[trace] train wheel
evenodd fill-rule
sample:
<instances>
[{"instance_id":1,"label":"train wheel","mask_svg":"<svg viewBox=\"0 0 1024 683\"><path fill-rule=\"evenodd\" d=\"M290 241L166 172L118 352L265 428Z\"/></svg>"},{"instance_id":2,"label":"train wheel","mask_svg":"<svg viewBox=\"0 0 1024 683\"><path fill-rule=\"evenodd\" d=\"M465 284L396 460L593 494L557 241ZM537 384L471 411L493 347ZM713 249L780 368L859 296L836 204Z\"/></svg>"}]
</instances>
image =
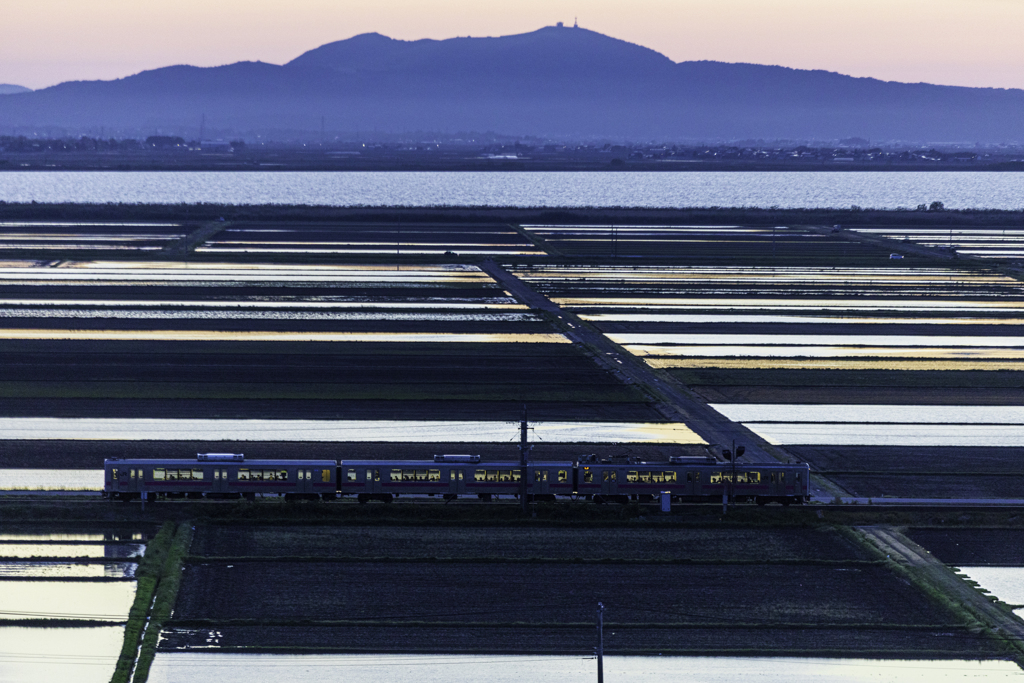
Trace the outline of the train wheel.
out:
<instances>
[{"instance_id":1,"label":"train wheel","mask_svg":"<svg viewBox=\"0 0 1024 683\"><path fill-rule=\"evenodd\" d=\"M389 504L393 502L394 498L394 496L390 494L386 494L382 497L382 501L386 504Z\"/></svg>"},{"instance_id":2,"label":"train wheel","mask_svg":"<svg viewBox=\"0 0 1024 683\"><path fill-rule=\"evenodd\" d=\"M358 494L357 499L358 503L361 504L366 504L369 500L367 495L365 494Z\"/></svg>"}]
</instances>

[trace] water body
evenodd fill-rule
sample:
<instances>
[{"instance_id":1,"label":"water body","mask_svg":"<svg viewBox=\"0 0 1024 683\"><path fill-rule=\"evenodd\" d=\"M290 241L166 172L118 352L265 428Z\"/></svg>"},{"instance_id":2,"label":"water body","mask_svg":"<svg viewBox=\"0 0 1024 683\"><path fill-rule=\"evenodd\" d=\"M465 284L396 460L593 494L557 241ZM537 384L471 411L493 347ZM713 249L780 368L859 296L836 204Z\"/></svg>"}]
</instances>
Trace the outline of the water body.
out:
<instances>
[{"instance_id":1,"label":"water body","mask_svg":"<svg viewBox=\"0 0 1024 683\"><path fill-rule=\"evenodd\" d=\"M184 441L298 441L321 442L488 443L517 442L519 438L518 423L467 421L410 421L206 419L88 418L0 418L0 431L6 440L47 440ZM540 441L571 443L705 443L692 431L682 423L583 423L536 422L530 424L534 437ZM0 489L4 488L4 477L30 477L39 470L0 470Z\"/></svg>"},{"instance_id":2,"label":"water body","mask_svg":"<svg viewBox=\"0 0 1024 683\"><path fill-rule=\"evenodd\" d=\"M911 446L1008 447L1019 448L1024 439L1024 425L934 424L875 424L826 422L814 423L769 423L751 422L744 425L774 445L885 446Z\"/></svg>"},{"instance_id":3,"label":"water body","mask_svg":"<svg viewBox=\"0 0 1024 683\"><path fill-rule=\"evenodd\" d=\"M195 680L216 680L220 683L275 683L281 680L343 680L347 683L378 683L384 681L427 683L450 683L454 681L486 681L490 683L532 683L536 681L557 681L561 683L590 683L597 677L594 658L537 656L402 655L254 655L219 653L158 653L156 657L148 680L152 683L190 683ZM848 659L701 657L607 657L603 658L606 680L622 683L676 683L680 681L700 681L704 683L730 683L747 680L762 683L939 683L969 681L983 678L987 681L1024 681L1024 672L1010 661L929 661Z\"/></svg>"},{"instance_id":4,"label":"water body","mask_svg":"<svg viewBox=\"0 0 1024 683\"><path fill-rule=\"evenodd\" d=\"M0 562L0 579L9 577L51 579L78 578L134 578L137 565L133 563L81 564L54 562Z\"/></svg>"},{"instance_id":5,"label":"water body","mask_svg":"<svg viewBox=\"0 0 1024 683\"><path fill-rule=\"evenodd\" d=\"M955 336L939 335L915 336L893 335L801 335L773 334L769 335L735 334L612 333L607 336L614 342L623 345L726 345L773 345L840 346L943 347L1024 347L1024 337L1004 336Z\"/></svg>"},{"instance_id":6,"label":"water body","mask_svg":"<svg viewBox=\"0 0 1024 683\"><path fill-rule=\"evenodd\" d=\"M1024 424L1024 407L1018 406L887 405L797 404L712 404L713 408L733 421L746 422L800 422L817 423L821 422L955 424Z\"/></svg>"},{"instance_id":7,"label":"water body","mask_svg":"<svg viewBox=\"0 0 1024 683\"><path fill-rule=\"evenodd\" d=\"M981 588L1009 605L1024 606L1024 567L963 567L956 569L971 580L977 582ZM1016 614L1024 619L1024 608L1013 610Z\"/></svg>"},{"instance_id":8,"label":"water body","mask_svg":"<svg viewBox=\"0 0 1024 683\"><path fill-rule=\"evenodd\" d=\"M0 469L0 489L5 491L14 490L28 491L35 490L93 491L102 490L104 485L102 470L69 470L31 469ZM78 546L84 549L89 546ZM103 557L102 552L98 556Z\"/></svg>"},{"instance_id":9,"label":"water body","mask_svg":"<svg viewBox=\"0 0 1024 683\"><path fill-rule=\"evenodd\" d=\"M856 205L867 208L908 208L938 200L950 208L1024 209L1024 186L1020 173L974 172L682 172L225 172L52 172L0 172L0 199L8 202L131 203L299 204L337 206L647 207L652 208L710 207L847 208Z\"/></svg>"},{"instance_id":10,"label":"water body","mask_svg":"<svg viewBox=\"0 0 1024 683\"><path fill-rule=\"evenodd\" d=\"M0 627L0 679L5 683L39 683L44 682L105 683L110 680L123 642L125 628L121 626L86 628L48 628Z\"/></svg>"},{"instance_id":11,"label":"water body","mask_svg":"<svg viewBox=\"0 0 1024 683\"><path fill-rule=\"evenodd\" d=\"M29 580L7 583L0 582L0 615L8 619L79 619L109 621L125 621L135 596L136 586L134 582L123 581L111 582L66 582L42 580L38 581ZM5 646L6 642L0 641L0 650Z\"/></svg>"}]
</instances>

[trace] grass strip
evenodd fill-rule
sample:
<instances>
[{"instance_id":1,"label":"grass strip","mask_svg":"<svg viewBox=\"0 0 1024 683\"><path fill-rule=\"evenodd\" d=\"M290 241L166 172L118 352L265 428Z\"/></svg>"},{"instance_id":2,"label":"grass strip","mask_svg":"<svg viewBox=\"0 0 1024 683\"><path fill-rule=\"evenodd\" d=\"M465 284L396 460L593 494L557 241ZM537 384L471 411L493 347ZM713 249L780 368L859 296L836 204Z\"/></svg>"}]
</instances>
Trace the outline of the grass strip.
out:
<instances>
[{"instance_id":1,"label":"grass strip","mask_svg":"<svg viewBox=\"0 0 1024 683\"><path fill-rule=\"evenodd\" d=\"M162 567L149 625L144 636L140 650L133 683L146 683L163 626L170 618L179 592L182 576L183 562L189 551L192 542L193 530L190 523L186 522L178 525L168 549Z\"/></svg>"},{"instance_id":2,"label":"grass strip","mask_svg":"<svg viewBox=\"0 0 1024 683\"><path fill-rule=\"evenodd\" d=\"M137 585L135 598L131 607L125 629L124 641L110 683L127 683L131 676L139 646L139 642L148 617L164 562L173 537L175 526L174 522L166 522L146 547L147 551L140 562L136 574Z\"/></svg>"}]
</instances>

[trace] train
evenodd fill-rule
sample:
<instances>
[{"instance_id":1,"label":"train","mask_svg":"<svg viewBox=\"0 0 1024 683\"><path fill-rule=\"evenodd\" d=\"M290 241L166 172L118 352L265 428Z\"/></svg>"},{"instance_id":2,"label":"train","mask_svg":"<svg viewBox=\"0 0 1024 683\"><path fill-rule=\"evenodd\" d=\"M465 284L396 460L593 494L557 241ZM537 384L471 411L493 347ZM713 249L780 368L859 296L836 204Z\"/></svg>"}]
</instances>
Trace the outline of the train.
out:
<instances>
[{"instance_id":1,"label":"train","mask_svg":"<svg viewBox=\"0 0 1024 683\"><path fill-rule=\"evenodd\" d=\"M115 500L170 498L255 499L257 495L277 495L289 500L332 500L353 495L359 503L378 501L389 503L401 496L423 495L451 501L469 496L488 501L504 496L518 498L524 490L522 479L525 473L525 494L530 501L555 501L559 499L580 499L597 503L621 503L653 501L668 492L673 502L718 502L727 496L736 502L798 504L808 501L810 473L808 464L718 462L712 457L673 457L667 462L612 462L591 457L555 462L531 461L524 467L512 462L485 462L475 455L437 455L431 460L246 460L244 454L204 453L193 459L107 459L104 463L104 497Z\"/></svg>"}]
</instances>

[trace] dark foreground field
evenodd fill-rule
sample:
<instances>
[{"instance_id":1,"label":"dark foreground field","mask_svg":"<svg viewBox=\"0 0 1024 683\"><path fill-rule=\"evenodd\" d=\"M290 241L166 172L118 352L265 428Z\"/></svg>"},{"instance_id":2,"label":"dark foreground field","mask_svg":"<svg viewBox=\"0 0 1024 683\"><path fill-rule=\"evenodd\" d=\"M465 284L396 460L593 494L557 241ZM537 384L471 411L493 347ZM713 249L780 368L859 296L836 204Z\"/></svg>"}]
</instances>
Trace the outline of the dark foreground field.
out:
<instances>
[{"instance_id":1,"label":"dark foreground field","mask_svg":"<svg viewBox=\"0 0 1024 683\"><path fill-rule=\"evenodd\" d=\"M211 645L222 648L267 651L587 653L593 645L593 617L597 601L606 606L606 651L618 653L753 653L882 656L986 657L998 652L993 644L966 631L956 616L893 574L845 534L827 529L627 529L364 527L271 527L199 526L173 620L168 623L162 648L177 649Z\"/></svg>"}]
</instances>

